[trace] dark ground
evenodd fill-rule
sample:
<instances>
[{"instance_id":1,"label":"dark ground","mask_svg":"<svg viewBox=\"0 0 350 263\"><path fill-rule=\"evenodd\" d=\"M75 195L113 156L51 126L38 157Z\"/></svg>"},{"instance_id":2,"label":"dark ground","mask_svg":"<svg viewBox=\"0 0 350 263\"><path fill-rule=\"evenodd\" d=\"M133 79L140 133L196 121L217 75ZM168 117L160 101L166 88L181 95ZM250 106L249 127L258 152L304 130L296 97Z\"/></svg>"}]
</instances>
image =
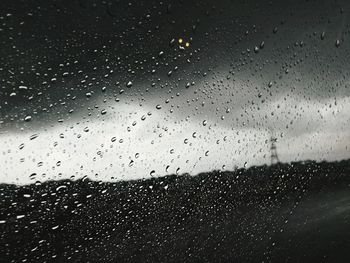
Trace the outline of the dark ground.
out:
<instances>
[{"instance_id":1,"label":"dark ground","mask_svg":"<svg viewBox=\"0 0 350 263\"><path fill-rule=\"evenodd\" d=\"M1 225L0 254L1 262L346 262L350 255L350 198L349 189L350 161L329 163L320 163L310 162L257 167L229 172L215 172L193 176L169 176L144 180L113 183L97 182L88 180L47 182L29 186L1 185Z\"/></svg>"}]
</instances>

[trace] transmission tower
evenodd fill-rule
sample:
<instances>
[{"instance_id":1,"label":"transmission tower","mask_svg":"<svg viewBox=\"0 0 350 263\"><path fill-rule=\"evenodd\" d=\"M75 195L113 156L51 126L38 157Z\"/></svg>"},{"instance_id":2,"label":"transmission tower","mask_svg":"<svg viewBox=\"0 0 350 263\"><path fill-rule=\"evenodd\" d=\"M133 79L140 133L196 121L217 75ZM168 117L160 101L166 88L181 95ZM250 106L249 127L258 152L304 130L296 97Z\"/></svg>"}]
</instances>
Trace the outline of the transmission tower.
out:
<instances>
[{"instance_id":1,"label":"transmission tower","mask_svg":"<svg viewBox=\"0 0 350 263\"><path fill-rule=\"evenodd\" d=\"M272 136L271 135L270 141L271 145L270 147L271 157L270 155L271 161L271 165L275 164L279 164L280 162L279 158L278 157L276 144L277 140L277 138L276 138Z\"/></svg>"}]
</instances>

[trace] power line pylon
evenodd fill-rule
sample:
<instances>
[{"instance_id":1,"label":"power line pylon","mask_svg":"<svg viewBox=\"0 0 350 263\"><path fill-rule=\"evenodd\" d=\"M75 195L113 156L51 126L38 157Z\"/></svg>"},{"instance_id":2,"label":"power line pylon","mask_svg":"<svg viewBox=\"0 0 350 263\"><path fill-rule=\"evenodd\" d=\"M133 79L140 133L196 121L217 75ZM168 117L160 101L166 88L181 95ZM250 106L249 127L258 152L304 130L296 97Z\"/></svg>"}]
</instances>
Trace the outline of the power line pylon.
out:
<instances>
[{"instance_id":1,"label":"power line pylon","mask_svg":"<svg viewBox=\"0 0 350 263\"><path fill-rule=\"evenodd\" d=\"M270 147L271 157L270 155L271 161L271 165L278 164L280 163L279 157L278 157L276 144L277 140L277 138L276 138L272 136L271 135L270 141L271 145Z\"/></svg>"}]
</instances>

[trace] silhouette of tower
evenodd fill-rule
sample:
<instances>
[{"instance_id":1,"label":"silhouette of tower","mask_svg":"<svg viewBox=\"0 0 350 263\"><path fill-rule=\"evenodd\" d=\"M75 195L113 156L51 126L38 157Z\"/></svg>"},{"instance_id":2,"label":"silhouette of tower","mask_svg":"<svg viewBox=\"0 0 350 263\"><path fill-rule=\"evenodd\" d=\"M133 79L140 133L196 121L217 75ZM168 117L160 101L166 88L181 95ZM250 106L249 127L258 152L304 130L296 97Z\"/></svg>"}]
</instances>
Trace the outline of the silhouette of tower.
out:
<instances>
[{"instance_id":1,"label":"silhouette of tower","mask_svg":"<svg viewBox=\"0 0 350 263\"><path fill-rule=\"evenodd\" d=\"M272 136L271 135L270 141L271 145L270 147L271 157L270 155L271 161L271 165L275 164L279 164L280 162L278 157L276 144L277 140L277 138L276 138Z\"/></svg>"}]
</instances>

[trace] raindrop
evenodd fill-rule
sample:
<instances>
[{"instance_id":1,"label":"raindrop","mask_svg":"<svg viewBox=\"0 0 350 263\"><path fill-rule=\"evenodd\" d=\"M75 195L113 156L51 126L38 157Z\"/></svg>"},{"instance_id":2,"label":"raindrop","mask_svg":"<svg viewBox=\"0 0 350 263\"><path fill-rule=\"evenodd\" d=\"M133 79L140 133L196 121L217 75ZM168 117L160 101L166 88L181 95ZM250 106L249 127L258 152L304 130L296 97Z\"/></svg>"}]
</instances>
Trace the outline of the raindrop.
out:
<instances>
[{"instance_id":1,"label":"raindrop","mask_svg":"<svg viewBox=\"0 0 350 263\"><path fill-rule=\"evenodd\" d=\"M38 136L38 134L34 134L30 136L30 140L33 140L37 138Z\"/></svg>"},{"instance_id":2,"label":"raindrop","mask_svg":"<svg viewBox=\"0 0 350 263\"><path fill-rule=\"evenodd\" d=\"M127 88L131 88L133 84L131 81L128 81L126 85Z\"/></svg>"},{"instance_id":3,"label":"raindrop","mask_svg":"<svg viewBox=\"0 0 350 263\"><path fill-rule=\"evenodd\" d=\"M259 49L263 49L265 45L265 42L263 41L261 42L259 47L261 48Z\"/></svg>"},{"instance_id":4,"label":"raindrop","mask_svg":"<svg viewBox=\"0 0 350 263\"><path fill-rule=\"evenodd\" d=\"M340 40L336 40L335 45L337 47L341 46L340 45Z\"/></svg>"}]
</instances>

